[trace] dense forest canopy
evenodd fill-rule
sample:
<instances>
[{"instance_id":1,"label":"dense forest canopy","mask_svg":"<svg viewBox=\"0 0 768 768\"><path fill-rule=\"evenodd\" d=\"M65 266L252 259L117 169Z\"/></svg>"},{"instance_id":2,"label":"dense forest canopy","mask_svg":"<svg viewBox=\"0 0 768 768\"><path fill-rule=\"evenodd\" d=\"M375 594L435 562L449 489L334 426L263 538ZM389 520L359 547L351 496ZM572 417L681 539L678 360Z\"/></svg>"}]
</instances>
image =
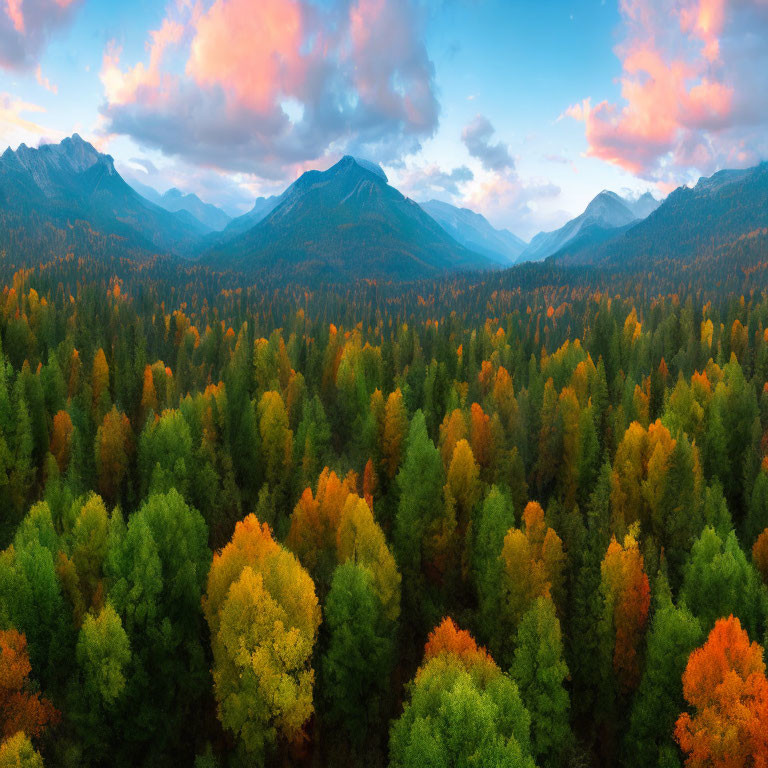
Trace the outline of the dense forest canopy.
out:
<instances>
[{"instance_id":1,"label":"dense forest canopy","mask_svg":"<svg viewBox=\"0 0 768 768\"><path fill-rule=\"evenodd\" d=\"M696 266L669 258L646 271L633 266L577 270L551 263L419 283L280 284L118 251L79 231L100 256L3 260L0 266L0 766L198 765L539 766L761 766L767 759L768 685L763 651L768 640L768 319L764 231L701 254Z\"/></svg>"}]
</instances>

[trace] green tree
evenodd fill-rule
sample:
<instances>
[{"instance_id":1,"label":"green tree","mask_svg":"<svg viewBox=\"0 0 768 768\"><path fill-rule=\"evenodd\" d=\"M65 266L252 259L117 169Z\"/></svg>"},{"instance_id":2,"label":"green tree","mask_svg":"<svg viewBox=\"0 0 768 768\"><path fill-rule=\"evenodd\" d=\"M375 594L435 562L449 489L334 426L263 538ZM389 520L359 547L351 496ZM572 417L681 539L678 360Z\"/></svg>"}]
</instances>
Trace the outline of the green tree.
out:
<instances>
[{"instance_id":1,"label":"green tree","mask_svg":"<svg viewBox=\"0 0 768 768\"><path fill-rule=\"evenodd\" d=\"M349 560L336 568L324 608L328 645L322 659L322 687L327 707L325 714L330 723L346 730L351 741L361 747L366 736L379 720L381 702L387 691L394 656L393 623L387 619L370 570Z\"/></svg>"},{"instance_id":2,"label":"green tree","mask_svg":"<svg viewBox=\"0 0 768 768\"><path fill-rule=\"evenodd\" d=\"M741 548L733 531L723 540L713 528L708 526L694 543L689 560L684 569L683 580L680 596L692 613L700 621L705 634L712 630L717 619L731 615L737 616L752 637L762 637L768 612L768 596L760 576Z\"/></svg>"},{"instance_id":3,"label":"green tree","mask_svg":"<svg viewBox=\"0 0 768 768\"><path fill-rule=\"evenodd\" d=\"M530 752L530 717L522 702L516 685L508 676L504 675L488 654L477 647L468 633L458 631L448 618L431 636L426 648L424 661L410 686L402 715L392 725L390 735L390 768L421 768L425 766L497 766L501 768L535 768Z\"/></svg>"},{"instance_id":4,"label":"green tree","mask_svg":"<svg viewBox=\"0 0 768 768\"><path fill-rule=\"evenodd\" d=\"M646 657L642 677L633 703L629 727L624 740L625 763L632 768L644 768L648 766L669 766L680 765L680 754L673 737L674 725L685 705L681 679L691 652L702 643L704 635L700 623L684 605L676 607L662 589L661 597L657 597L657 605L648 636Z\"/></svg>"},{"instance_id":5,"label":"green tree","mask_svg":"<svg viewBox=\"0 0 768 768\"><path fill-rule=\"evenodd\" d=\"M201 596L211 558L207 544L208 532L201 515L187 505L179 493L174 489L164 494L152 494L130 519L124 537L114 537L107 555L106 567L109 583L108 598L120 617L130 642L132 655L126 675L127 683L120 714L125 720L125 743L142 753L161 754L178 734L179 727L197 710L198 699L209 683L201 641Z\"/></svg>"},{"instance_id":6,"label":"green tree","mask_svg":"<svg viewBox=\"0 0 768 768\"><path fill-rule=\"evenodd\" d=\"M96 762L104 759L120 739L122 721L117 707L126 687L126 675L131 657L129 640L118 615L108 603L98 615L89 614L85 619L80 632L76 648L77 671L70 694L68 712L76 726L79 740L90 760Z\"/></svg>"},{"instance_id":7,"label":"green tree","mask_svg":"<svg viewBox=\"0 0 768 768\"><path fill-rule=\"evenodd\" d=\"M553 602L549 598L539 597L522 619L518 628L514 659L510 672L519 689L521 700L531 716L531 752L541 768L563 766L566 752L570 746L573 738L569 721L570 700L564 684L569 674L563 655L563 645L560 625Z\"/></svg>"},{"instance_id":8,"label":"green tree","mask_svg":"<svg viewBox=\"0 0 768 768\"><path fill-rule=\"evenodd\" d=\"M69 669L73 639L70 612L63 598L51 548L51 535L34 528L22 526L14 544L0 554L0 626L12 626L26 635L32 667L45 690L53 692L61 685ZM38 513L43 512L47 505L39 505Z\"/></svg>"},{"instance_id":9,"label":"green tree","mask_svg":"<svg viewBox=\"0 0 768 768\"><path fill-rule=\"evenodd\" d=\"M445 483L443 464L439 452L428 436L424 414L417 410L412 419L406 445L405 458L396 478L400 493L400 498L394 526L393 537L395 554L403 576L403 588L407 623L418 622L415 629L425 631L438 620L442 611L442 588L448 563L455 521L446 518L442 490Z\"/></svg>"},{"instance_id":10,"label":"green tree","mask_svg":"<svg viewBox=\"0 0 768 768\"><path fill-rule=\"evenodd\" d=\"M158 420L149 420L139 438L139 450L138 460L142 498L151 492L164 493L173 488L186 497L189 491L189 477L192 470L192 442L189 428L180 410L165 410Z\"/></svg>"},{"instance_id":11,"label":"green tree","mask_svg":"<svg viewBox=\"0 0 768 768\"><path fill-rule=\"evenodd\" d=\"M480 613L479 619L484 639L489 640L493 637L500 609L501 585L503 568L501 554L505 537L508 531L515 526L515 511L509 496L493 485L482 504L476 521L473 525L472 572L477 594Z\"/></svg>"}]
</instances>

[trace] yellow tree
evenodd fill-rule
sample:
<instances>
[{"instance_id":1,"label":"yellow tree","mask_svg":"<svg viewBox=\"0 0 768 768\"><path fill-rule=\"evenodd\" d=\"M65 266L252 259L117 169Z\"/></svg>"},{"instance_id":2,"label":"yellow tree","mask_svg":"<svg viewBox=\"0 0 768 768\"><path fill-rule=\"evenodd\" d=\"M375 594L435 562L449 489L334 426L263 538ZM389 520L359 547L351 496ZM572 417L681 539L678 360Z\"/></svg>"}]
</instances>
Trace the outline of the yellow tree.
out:
<instances>
[{"instance_id":1,"label":"yellow tree","mask_svg":"<svg viewBox=\"0 0 768 768\"><path fill-rule=\"evenodd\" d=\"M601 590L604 602L603 632L612 657L613 667L620 687L624 692L633 690L639 681L641 668L639 654L650 608L650 590L648 578L644 570L644 562L635 537L628 533L622 546L613 537L601 566Z\"/></svg>"},{"instance_id":2,"label":"yellow tree","mask_svg":"<svg viewBox=\"0 0 768 768\"><path fill-rule=\"evenodd\" d=\"M259 426L263 457L265 468L265 476L271 487L278 487L289 476L292 463L293 445L293 434L289 427L288 417L283 400L279 392L275 391L268 391L263 394L258 406Z\"/></svg>"},{"instance_id":3,"label":"yellow tree","mask_svg":"<svg viewBox=\"0 0 768 768\"><path fill-rule=\"evenodd\" d=\"M440 428L440 450L441 456L445 470L447 471L450 465L456 446L460 440L466 439L468 435L467 425L464 415L459 408L453 410L450 414L446 414L445 418Z\"/></svg>"},{"instance_id":4,"label":"yellow tree","mask_svg":"<svg viewBox=\"0 0 768 768\"><path fill-rule=\"evenodd\" d=\"M119 412L115 406L107 413L97 431L95 442L95 457L99 483L99 490L102 495L110 504L114 504L117 500L123 480L127 471L130 458L133 449L131 425L126 414Z\"/></svg>"},{"instance_id":5,"label":"yellow tree","mask_svg":"<svg viewBox=\"0 0 768 768\"><path fill-rule=\"evenodd\" d=\"M475 459L482 468L487 468L491 465L492 461L493 444L492 440L490 419L478 403L472 403L470 411L470 442L472 451Z\"/></svg>"},{"instance_id":6,"label":"yellow tree","mask_svg":"<svg viewBox=\"0 0 768 768\"><path fill-rule=\"evenodd\" d=\"M0 768L43 768L44 764L41 756L34 748L28 737L21 730L0 744Z\"/></svg>"},{"instance_id":7,"label":"yellow tree","mask_svg":"<svg viewBox=\"0 0 768 768\"><path fill-rule=\"evenodd\" d=\"M151 411L158 415L159 405L151 365L146 365L143 376L142 394L140 404L141 418L143 422L147 417Z\"/></svg>"},{"instance_id":8,"label":"yellow tree","mask_svg":"<svg viewBox=\"0 0 768 768\"><path fill-rule=\"evenodd\" d=\"M371 509L363 498L351 494L346 500L337 532L337 563L342 564L350 561L368 568L372 574L374 588L380 600L386 617L391 623L398 619L400 611L400 588L401 578L394 559L387 545L383 531L375 521Z\"/></svg>"},{"instance_id":9,"label":"yellow tree","mask_svg":"<svg viewBox=\"0 0 768 768\"><path fill-rule=\"evenodd\" d=\"M312 488L305 489L291 516L291 523L286 543L317 581L327 584L336 561L335 551L337 542L336 538L345 504L350 494L356 495L356 479L354 473L350 473L342 480L326 466L318 479L316 492L313 496Z\"/></svg>"},{"instance_id":10,"label":"yellow tree","mask_svg":"<svg viewBox=\"0 0 768 768\"><path fill-rule=\"evenodd\" d=\"M398 388L388 396L385 406L381 449L383 465L387 476L390 480L394 477L400 465L403 456L405 439L408 429L408 419L401 390Z\"/></svg>"},{"instance_id":11,"label":"yellow tree","mask_svg":"<svg viewBox=\"0 0 768 768\"><path fill-rule=\"evenodd\" d=\"M574 390L567 386L560 393L558 403L559 416L562 427L562 466L559 476L559 484L561 488L561 494L565 508L570 509L575 504L578 487L578 481L580 450L580 410L579 401Z\"/></svg>"},{"instance_id":12,"label":"yellow tree","mask_svg":"<svg viewBox=\"0 0 768 768\"><path fill-rule=\"evenodd\" d=\"M64 410L60 410L54 415L51 439L50 450L56 461L59 468L60 472L64 472L68 466L71 453L71 448L72 436L74 429L72 421L68 412Z\"/></svg>"},{"instance_id":13,"label":"yellow tree","mask_svg":"<svg viewBox=\"0 0 768 768\"><path fill-rule=\"evenodd\" d=\"M109 391L109 369L103 348L99 348L95 354L93 363L92 374L92 387L93 407L94 413L100 416L108 407Z\"/></svg>"},{"instance_id":14,"label":"yellow tree","mask_svg":"<svg viewBox=\"0 0 768 768\"><path fill-rule=\"evenodd\" d=\"M462 439L456 444L447 474L444 492L447 506L455 508L455 517L457 524L457 534L461 542L464 538L472 518L472 511L480 496L479 468L467 439Z\"/></svg>"},{"instance_id":15,"label":"yellow tree","mask_svg":"<svg viewBox=\"0 0 768 768\"><path fill-rule=\"evenodd\" d=\"M562 584L565 559L561 539L554 530L545 524L543 507L536 502L529 502L524 510L522 529L510 529L505 538L501 555L503 566L503 583L505 610L515 626L538 596L548 597L559 594Z\"/></svg>"},{"instance_id":16,"label":"yellow tree","mask_svg":"<svg viewBox=\"0 0 768 768\"><path fill-rule=\"evenodd\" d=\"M312 580L293 554L275 542L268 527L250 515L237 524L231 542L214 556L203 606L210 630L214 660L213 677L219 717L224 727L240 739L246 751L259 762L280 742L295 743L303 737L305 724L312 714L314 673L311 660L320 620L320 611Z\"/></svg>"}]
</instances>

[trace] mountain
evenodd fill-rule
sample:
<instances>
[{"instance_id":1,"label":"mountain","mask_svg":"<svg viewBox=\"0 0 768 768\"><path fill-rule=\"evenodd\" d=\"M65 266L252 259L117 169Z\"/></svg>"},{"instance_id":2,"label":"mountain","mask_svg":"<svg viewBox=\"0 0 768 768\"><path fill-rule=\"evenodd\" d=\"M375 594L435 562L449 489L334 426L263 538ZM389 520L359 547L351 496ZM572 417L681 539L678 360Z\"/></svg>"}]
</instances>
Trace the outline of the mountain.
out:
<instances>
[{"instance_id":1,"label":"mountain","mask_svg":"<svg viewBox=\"0 0 768 768\"><path fill-rule=\"evenodd\" d=\"M214 231L221 231L229 224L232 218L222 210L215 205L203 202L195 193L184 193L176 188L171 188L161 195L149 187L134 184L142 195L161 207L170 212L186 211L207 228ZM150 190L155 193L152 197L143 190Z\"/></svg>"},{"instance_id":2,"label":"mountain","mask_svg":"<svg viewBox=\"0 0 768 768\"><path fill-rule=\"evenodd\" d=\"M633 213L636 219L645 219L662 204L662 202L653 197L650 192L646 192L634 200L623 198L624 201Z\"/></svg>"},{"instance_id":3,"label":"mountain","mask_svg":"<svg viewBox=\"0 0 768 768\"><path fill-rule=\"evenodd\" d=\"M231 220L224 230L224 235L218 242L225 242L235 235L243 233L255 226L260 222L280 204L287 192L287 190L281 194L257 198L251 210L244 214ZM389 180L380 166L362 158L354 157L354 161L362 168L376 174L386 182Z\"/></svg>"},{"instance_id":4,"label":"mountain","mask_svg":"<svg viewBox=\"0 0 768 768\"><path fill-rule=\"evenodd\" d=\"M496 229L481 215L466 208L459 208L439 200L430 200L419 205L450 235L459 243L470 250L483 255L503 266L509 266L515 262L526 247L526 243L506 229L500 230Z\"/></svg>"},{"instance_id":5,"label":"mountain","mask_svg":"<svg viewBox=\"0 0 768 768\"><path fill-rule=\"evenodd\" d=\"M115 169L112 157L98 152L91 144L75 134L59 143L43 145L36 149L21 144L15 152L8 148L0 158L0 230L24 231L28 243L51 226L60 231L65 241L72 230L87 222L87 227L104 236L116 237L119 242L150 252L167 251L189 253L207 229L186 212L171 213L145 199L126 183Z\"/></svg>"},{"instance_id":6,"label":"mountain","mask_svg":"<svg viewBox=\"0 0 768 768\"><path fill-rule=\"evenodd\" d=\"M327 171L307 171L281 195L278 204L256 225L224 242L217 243L203 255L202 261L218 267L241 269L252 272L268 271L297 276L310 276L322 279L418 279L462 269L488 269L496 266L490 259L470 251L458 243L417 204L389 185L383 171L370 163L346 156Z\"/></svg>"},{"instance_id":7,"label":"mountain","mask_svg":"<svg viewBox=\"0 0 768 768\"><path fill-rule=\"evenodd\" d=\"M640 263L651 265L658 261L673 260L685 263L706 257L768 227L768 161L753 168L741 170L723 170L710 177L702 177L694 187L681 187L672 192L660 206L645 219L636 223L596 246L578 247L572 243L558 252L552 259L565 264L602 264L622 267Z\"/></svg>"},{"instance_id":8,"label":"mountain","mask_svg":"<svg viewBox=\"0 0 768 768\"><path fill-rule=\"evenodd\" d=\"M656 201L648 192L636 201L632 202L611 191L604 190L593 199L582 214L566 223L563 227L555 231L536 235L520 256L519 261L541 261L565 248L570 243L578 238L580 243L601 242L606 239L606 233L614 229L625 227L634 221L643 217L645 211L650 211Z\"/></svg>"}]
</instances>

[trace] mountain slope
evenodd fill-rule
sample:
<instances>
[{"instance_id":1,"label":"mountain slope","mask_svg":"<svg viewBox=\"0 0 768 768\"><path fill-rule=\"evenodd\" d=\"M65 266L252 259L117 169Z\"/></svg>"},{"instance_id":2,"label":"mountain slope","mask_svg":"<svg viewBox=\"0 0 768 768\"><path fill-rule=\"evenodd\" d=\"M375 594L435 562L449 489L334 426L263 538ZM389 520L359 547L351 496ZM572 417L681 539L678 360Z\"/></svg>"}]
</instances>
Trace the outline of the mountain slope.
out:
<instances>
[{"instance_id":1,"label":"mountain slope","mask_svg":"<svg viewBox=\"0 0 768 768\"><path fill-rule=\"evenodd\" d=\"M751 169L721 171L708 178L701 178L693 188L681 187L671 193L663 203L645 219L620 232L602 244L582 246L574 243L564 248L553 257L555 261L565 264L594 264L601 263L618 266L629 266L640 262L647 264L670 259L687 262L700 258L768 226L768 163L764 163Z\"/></svg>"},{"instance_id":2,"label":"mountain slope","mask_svg":"<svg viewBox=\"0 0 768 768\"><path fill-rule=\"evenodd\" d=\"M483 255L503 266L508 266L515 263L527 244L506 229L497 230L482 215L465 208L459 208L438 200L431 200L419 204L455 240L470 250Z\"/></svg>"},{"instance_id":3,"label":"mountain slope","mask_svg":"<svg viewBox=\"0 0 768 768\"><path fill-rule=\"evenodd\" d=\"M593 199L582 214L568 222L558 230L536 235L517 261L541 261L561 251L590 248L604 242L625 229L632 223L645 218L653 212L661 204L648 191L635 200L623 197L605 189Z\"/></svg>"},{"instance_id":4,"label":"mountain slope","mask_svg":"<svg viewBox=\"0 0 768 768\"><path fill-rule=\"evenodd\" d=\"M595 227L601 231L625 226L638 218L625 200L615 193L604 190L593 199L582 214L568 222L558 230L536 235L520 256L520 261L541 261L561 250L568 244L590 227Z\"/></svg>"},{"instance_id":5,"label":"mountain slope","mask_svg":"<svg viewBox=\"0 0 768 768\"><path fill-rule=\"evenodd\" d=\"M265 270L331 279L338 278L416 279L460 269L487 269L494 266L490 260L461 246L414 202L389 185L382 170L371 169L370 164L346 156L327 171L307 171L283 193L277 206L252 228L224 243L219 243L203 255L203 261L217 266L257 272Z\"/></svg>"},{"instance_id":6,"label":"mountain slope","mask_svg":"<svg viewBox=\"0 0 768 768\"><path fill-rule=\"evenodd\" d=\"M233 218L226 226L223 231L222 242L251 229L264 219L281 201L284 195L274 195L269 197L261 197L257 198L252 209L246 213L238 217Z\"/></svg>"},{"instance_id":7,"label":"mountain slope","mask_svg":"<svg viewBox=\"0 0 768 768\"><path fill-rule=\"evenodd\" d=\"M112 158L99 152L90 144L75 134L58 144L44 145L34 150L23 144L14 152L9 148L0 157L0 219L4 226L27 230L27 235L32 236L46 223L59 227L64 233L78 222L87 222L89 227L105 235L116 236L136 247L150 251L190 252L206 229L186 212L171 213L145 199L126 183L115 169Z\"/></svg>"}]
</instances>

